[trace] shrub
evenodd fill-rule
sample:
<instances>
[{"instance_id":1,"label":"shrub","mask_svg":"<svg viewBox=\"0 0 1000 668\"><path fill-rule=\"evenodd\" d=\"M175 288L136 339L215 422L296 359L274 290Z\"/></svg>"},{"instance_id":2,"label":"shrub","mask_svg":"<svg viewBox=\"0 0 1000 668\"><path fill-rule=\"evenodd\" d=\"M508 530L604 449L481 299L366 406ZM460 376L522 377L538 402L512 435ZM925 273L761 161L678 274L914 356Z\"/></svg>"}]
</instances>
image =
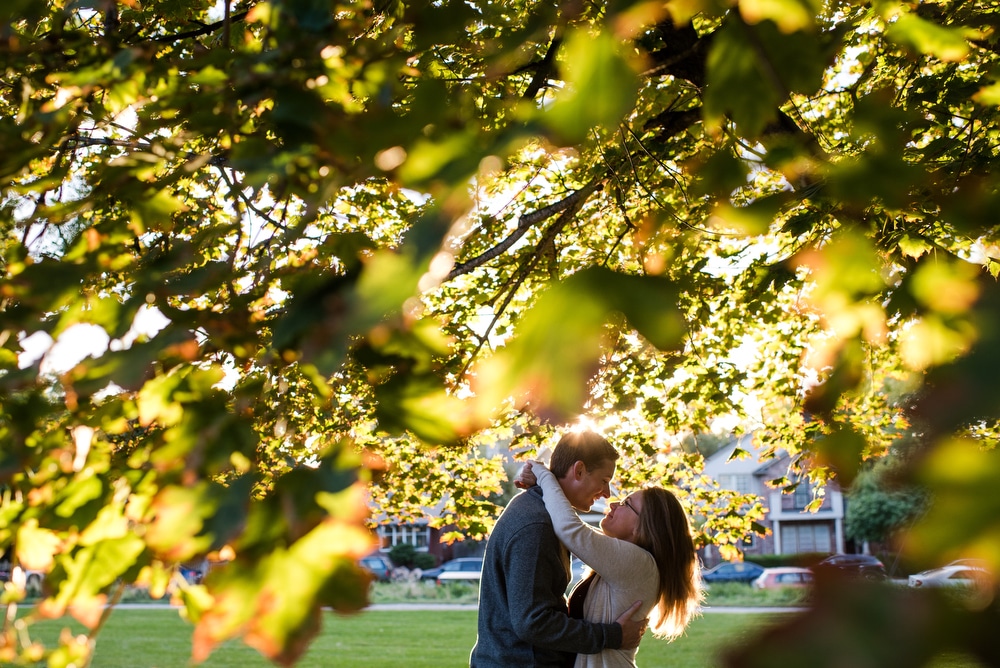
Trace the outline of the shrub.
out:
<instances>
[{"instance_id":1,"label":"shrub","mask_svg":"<svg viewBox=\"0 0 1000 668\"><path fill-rule=\"evenodd\" d=\"M795 554L774 554L746 555L744 560L756 563L766 568L786 566L805 567L811 567L830 554L824 553L797 553Z\"/></svg>"},{"instance_id":2,"label":"shrub","mask_svg":"<svg viewBox=\"0 0 1000 668\"><path fill-rule=\"evenodd\" d=\"M415 560L417 553L416 549L413 545L405 543L400 543L393 546L389 551L388 555L394 565L409 568L413 568L415 564Z\"/></svg>"},{"instance_id":3,"label":"shrub","mask_svg":"<svg viewBox=\"0 0 1000 668\"><path fill-rule=\"evenodd\" d=\"M414 558L414 567L424 570L436 567L436 560L434 556L425 552L417 552Z\"/></svg>"}]
</instances>

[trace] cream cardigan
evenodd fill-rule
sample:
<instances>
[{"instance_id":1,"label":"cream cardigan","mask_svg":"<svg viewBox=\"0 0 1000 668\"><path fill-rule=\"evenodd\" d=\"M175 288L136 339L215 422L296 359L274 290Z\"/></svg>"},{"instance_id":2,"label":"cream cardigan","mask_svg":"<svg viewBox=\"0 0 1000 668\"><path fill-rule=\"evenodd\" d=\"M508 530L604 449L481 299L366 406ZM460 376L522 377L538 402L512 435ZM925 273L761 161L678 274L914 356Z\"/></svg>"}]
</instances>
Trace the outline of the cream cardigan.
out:
<instances>
[{"instance_id":1,"label":"cream cardigan","mask_svg":"<svg viewBox=\"0 0 1000 668\"><path fill-rule=\"evenodd\" d=\"M592 622L611 623L636 601L641 600L643 604L632 619L641 619L648 616L655 603L659 581L658 571L651 553L632 543L611 537L583 522L567 500L555 476L546 468L534 462L532 471L542 489L545 506L552 519L556 535L570 551L597 573L584 601L584 619ZM634 667L636 650L607 649L597 654L577 654L575 668Z\"/></svg>"}]
</instances>

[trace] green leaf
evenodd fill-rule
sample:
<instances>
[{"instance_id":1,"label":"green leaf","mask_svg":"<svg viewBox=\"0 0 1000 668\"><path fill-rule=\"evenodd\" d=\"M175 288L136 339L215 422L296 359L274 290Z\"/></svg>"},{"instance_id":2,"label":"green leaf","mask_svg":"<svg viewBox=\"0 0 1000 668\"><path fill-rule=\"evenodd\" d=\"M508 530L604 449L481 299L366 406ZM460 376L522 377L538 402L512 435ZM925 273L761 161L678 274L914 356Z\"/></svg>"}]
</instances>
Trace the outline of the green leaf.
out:
<instances>
[{"instance_id":1,"label":"green leaf","mask_svg":"<svg viewBox=\"0 0 1000 668\"><path fill-rule=\"evenodd\" d=\"M416 187L423 185L442 174L451 167L463 165L470 154L474 154L473 147L474 137L470 134L455 134L444 139L435 141L423 139L415 142L408 152L405 163L399 168L399 175L402 181L409 186ZM467 164L470 170L474 168L474 164Z\"/></svg>"},{"instance_id":2,"label":"green leaf","mask_svg":"<svg viewBox=\"0 0 1000 668\"><path fill-rule=\"evenodd\" d=\"M133 343L130 347L122 350L105 352L101 357L85 359L66 375L66 382L78 395L88 397L107 388L111 382L127 391L139 391L153 372L155 363L162 359L173 357L189 358L199 347L196 340L189 331L168 326L149 341Z\"/></svg>"},{"instance_id":3,"label":"green leaf","mask_svg":"<svg viewBox=\"0 0 1000 668\"><path fill-rule=\"evenodd\" d=\"M543 112L543 122L558 136L570 141L579 141L596 127L614 127L635 105L638 83L636 73L623 54L620 41L607 31L595 35L583 28L568 33L563 46L565 75L565 87L551 107Z\"/></svg>"},{"instance_id":4,"label":"green leaf","mask_svg":"<svg viewBox=\"0 0 1000 668\"><path fill-rule=\"evenodd\" d=\"M62 609L79 603L89 607L91 601L133 566L145 549L144 541L133 532L121 537L102 541L77 549L70 555L60 555L54 579L59 583L59 588L53 602Z\"/></svg>"},{"instance_id":5,"label":"green leaf","mask_svg":"<svg viewBox=\"0 0 1000 668\"><path fill-rule=\"evenodd\" d=\"M140 232L153 231L169 231L172 227L172 215L185 210L188 205L164 190L151 190L145 192L142 197L137 198L132 204L131 210L132 218L137 225Z\"/></svg>"},{"instance_id":6,"label":"green leaf","mask_svg":"<svg viewBox=\"0 0 1000 668\"><path fill-rule=\"evenodd\" d=\"M904 235L899 244L903 254L916 259L933 249L934 248L921 238L908 235Z\"/></svg>"},{"instance_id":7,"label":"green leaf","mask_svg":"<svg viewBox=\"0 0 1000 668\"><path fill-rule=\"evenodd\" d=\"M732 146L728 144L714 151L704 163L697 166L698 179L695 185L695 193L700 194L710 194L719 195L726 198L735 190L746 185L748 177L748 164L736 156Z\"/></svg>"},{"instance_id":8,"label":"green leaf","mask_svg":"<svg viewBox=\"0 0 1000 668\"><path fill-rule=\"evenodd\" d=\"M247 476L242 476L226 486L204 480L193 486L168 486L158 492L151 502L144 538L147 545L161 558L169 562L182 562L222 547L241 530L247 514L246 501L252 482Z\"/></svg>"},{"instance_id":9,"label":"green leaf","mask_svg":"<svg viewBox=\"0 0 1000 668\"><path fill-rule=\"evenodd\" d=\"M390 433L398 435L406 431L411 432L427 443L447 445L455 445L469 432L463 401L450 394L442 379L433 374L400 373L393 376L386 382L374 387L378 403L375 413L381 427Z\"/></svg>"},{"instance_id":10,"label":"green leaf","mask_svg":"<svg viewBox=\"0 0 1000 668\"><path fill-rule=\"evenodd\" d=\"M781 92L773 83L762 76L757 52L747 38L747 26L729 19L716 34L707 63L707 84L704 97L703 112L706 124L711 130L721 127L727 117L731 117L743 133L751 137L758 136L768 122L774 118L776 109L782 98Z\"/></svg>"},{"instance_id":11,"label":"green leaf","mask_svg":"<svg viewBox=\"0 0 1000 668\"><path fill-rule=\"evenodd\" d=\"M935 492L927 511L904 537L904 552L922 563L935 562L940 554L948 558L975 554L987 560L994 572L1000 568L1000 556L991 548L992 542L988 537L1000 532L1000 496L995 492L1000 486L1000 450L983 448L982 443L960 438L947 438L935 444L920 467L918 480Z\"/></svg>"},{"instance_id":12,"label":"green leaf","mask_svg":"<svg viewBox=\"0 0 1000 668\"><path fill-rule=\"evenodd\" d=\"M406 298L414 293L422 272L415 266L411 259L401 254L388 251L378 251L365 261L364 268L357 285L356 310L351 314L351 330L355 332L364 332L390 315L398 312Z\"/></svg>"},{"instance_id":13,"label":"green leaf","mask_svg":"<svg viewBox=\"0 0 1000 668\"><path fill-rule=\"evenodd\" d=\"M927 174L920 168L907 162L901 154L879 150L875 150L854 158L847 158L833 165L828 172L830 189L840 200L852 202L858 205L867 205L874 199L891 208L898 208L906 205L912 189L927 181Z\"/></svg>"},{"instance_id":14,"label":"green leaf","mask_svg":"<svg viewBox=\"0 0 1000 668\"><path fill-rule=\"evenodd\" d=\"M919 53L930 55L947 62L956 62L965 58L969 52L968 38L976 33L967 29L958 27L945 27L925 19L912 13L903 13L886 29L886 37L897 43L911 48Z\"/></svg>"},{"instance_id":15,"label":"green leaf","mask_svg":"<svg viewBox=\"0 0 1000 668\"><path fill-rule=\"evenodd\" d=\"M751 455L747 450L738 447L734 449L734 450L727 461L735 461L747 458Z\"/></svg>"},{"instance_id":16,"label":"green leaf","mask_svg":"<svg viewBox=\"0 0 1000 668\"><path fill-rule=\"evenodd\" d=\"M835 471L840 485L849 486L857 474L861 466L863 457L868 445L864 435L852 427L838 424L830 433L819 437L810 445L821 462Z\"/></svg>"},{"instance_id":17,"label":"green leaf","mask_svg":"<svg viewBox=\"0 0 1000 668\"><path fill-rule=\"evenodd\" d=\"M704 98L703 115L710 130L719 128L728 116L737 126L741 134L751 138L758 137L767 125L777 117L777 109L792 92L811 93L821 85L826 58L816 37L802 31L784 36L770 20L751 26L730 16L717 32L707 61L707 85Z\"/></svg>"},{"instance_id":18,"label":"green leaf","mask_svg":"<svg viewBox=\"0 0 1000 668\"><path fill-rule=\"evenodd\" d=\"M777 217L782 206L788 200L785 193L778 194L762 197L745 206L734 206L728 203L719 205L713 212L710 222L715 226L728 230L735 230L739 233L752 236L766 233Z\"/></svg>"},{"instance_id":19,"label":"green leaf","mask_svg":"<svg viewBox=\"0 0 1000 668\"><path fill-rule=\"evenodd\" d=\"M518 325L517 337L502 353L483 366L476 390L489 403L516 387L522 398L543 410L566 416L581 410L587 382L597 365L605 335L605 327L615 313L620 313L652 344L664 350L679 346L685 332L684 321L677 308L675 287L666 278L624 275L595 266L581 271L551 288L543 295Z\"/></svg>"}]
</instances>

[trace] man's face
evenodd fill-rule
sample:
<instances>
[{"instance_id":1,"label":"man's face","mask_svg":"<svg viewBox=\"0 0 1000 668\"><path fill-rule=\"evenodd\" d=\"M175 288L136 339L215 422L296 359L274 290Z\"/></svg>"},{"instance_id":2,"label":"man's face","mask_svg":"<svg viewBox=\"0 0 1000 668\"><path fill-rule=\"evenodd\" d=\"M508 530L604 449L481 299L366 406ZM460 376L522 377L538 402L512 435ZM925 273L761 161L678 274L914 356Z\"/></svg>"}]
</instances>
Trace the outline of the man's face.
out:
<instances>
[{"instance_id":1,"label":"man's face","mask_svg":"<svg viewBox=\"0 0 1000 668\"><path fill-rule=\"evenodd\" d=\"M587 511L599 498L609 498L611 494L610 485L616 471L616 464L610 460L606 460L589 472L581 461L576 462L565 477L559 481L571 505L578 510Z\"/></svg>"}]
</instances>

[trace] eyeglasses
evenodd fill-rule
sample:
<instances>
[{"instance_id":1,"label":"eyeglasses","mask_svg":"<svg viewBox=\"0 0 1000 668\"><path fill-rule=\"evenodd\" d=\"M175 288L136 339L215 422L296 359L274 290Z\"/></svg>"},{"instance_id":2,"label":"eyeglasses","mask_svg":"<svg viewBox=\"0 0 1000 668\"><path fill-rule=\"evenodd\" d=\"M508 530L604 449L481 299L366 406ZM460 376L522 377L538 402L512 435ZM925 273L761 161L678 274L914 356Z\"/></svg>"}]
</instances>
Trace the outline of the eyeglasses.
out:
<instances>
[{"instance_id":1,"label":"eyeglasses","mask_svg":"<svg viewBox=\"0 0 1000 668\"><path fill-rule=\"evenodd\" d=\"M634 513L639 517L639 513L631 504L628 497L625 497L618 502L619 506L624 506L630 509Z\"/></svg>"}]
</instances>

